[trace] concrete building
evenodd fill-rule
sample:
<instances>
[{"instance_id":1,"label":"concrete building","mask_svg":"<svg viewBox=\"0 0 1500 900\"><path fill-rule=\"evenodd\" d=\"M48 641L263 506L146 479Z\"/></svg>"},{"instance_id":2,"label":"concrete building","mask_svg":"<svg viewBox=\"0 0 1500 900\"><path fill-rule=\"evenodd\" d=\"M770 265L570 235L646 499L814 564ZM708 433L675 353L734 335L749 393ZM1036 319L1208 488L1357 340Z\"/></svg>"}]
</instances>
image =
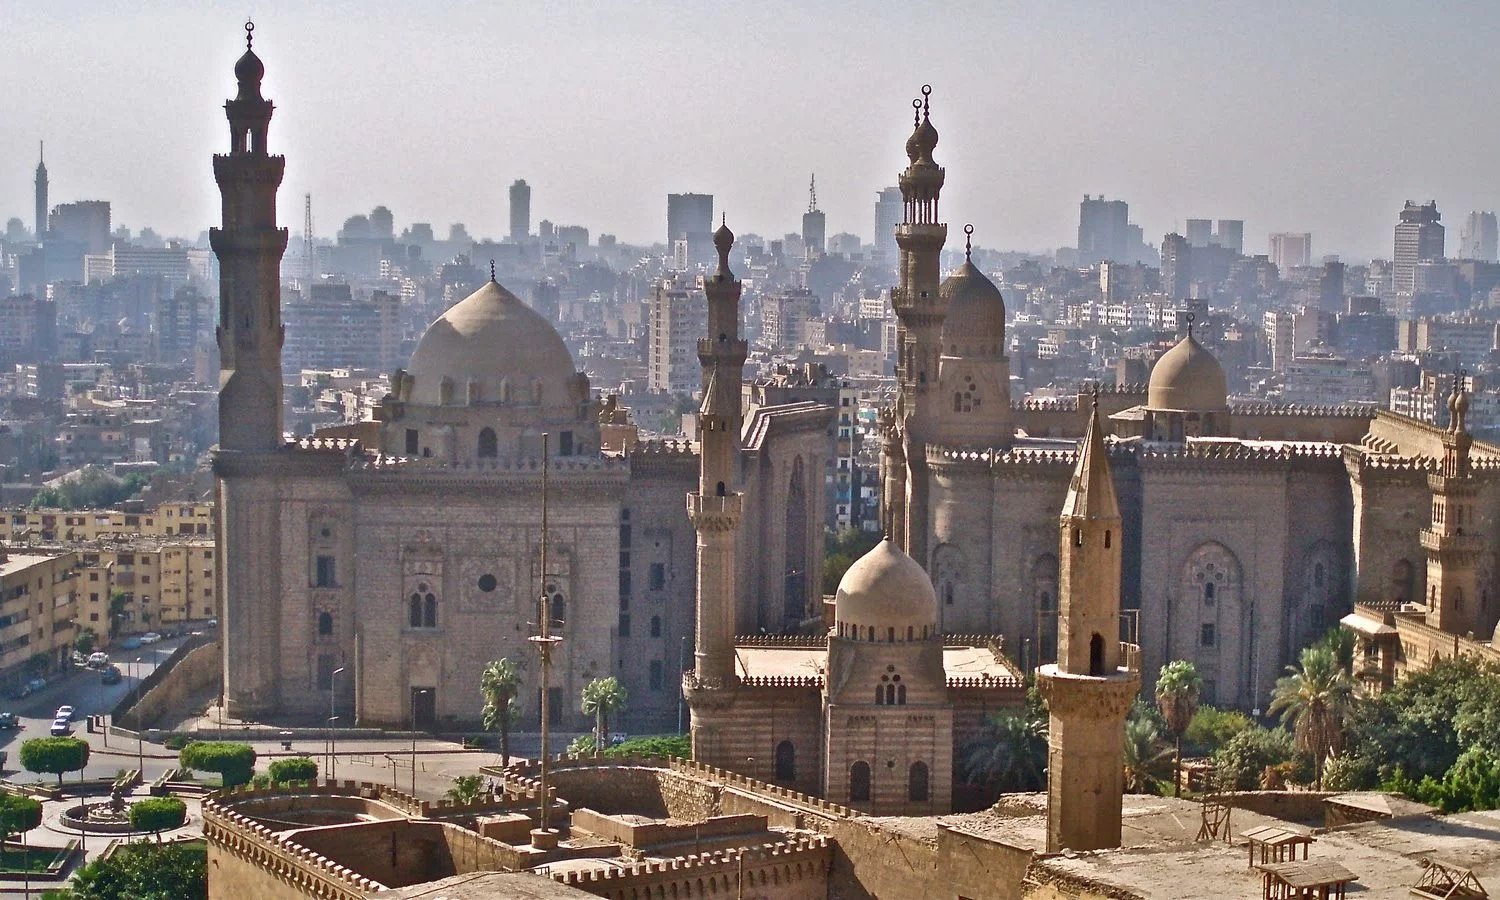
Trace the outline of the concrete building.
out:
<instances>
[{"instance_id":1,"label":"concrete building","mask_svg":"<svg viewBox=\"0 0 1500 900\"><path fill-rule=\"evenodd\" d=\"M888 187L878 191L874 211L874 236L875 258L881 265L894 268L898 259L898 250L894 235L896 226L902 221L902 196L899 187Z\"/></svg>"},{"instance_id":2,"label":"concrete building","mask_svg":"<svg viewBox=\"0 0 1500 900\"><path fill-rule=\"evenodd\" d=\"M1221 219L1217 221L1215 238L1217 243L1235 254L1244 255L1244 244L1243 240L1244 226L1243 220L1229 220Z\"/></svg>"},{"instance_id":3,"label":"concrete building","mask_svg":"<svg viewBox=\"0 0 1500 900\"><path fill-rule=\"evenodd\" d=\"M1175 233L1163 236L1160 255L1161 287L1171 301L1188 299L1191 294L1192 272L1192 249L1186 238Z\"/></svg>"},{"instance_id":4,"label":"concrete building","mask_svg":"<svg viewBox=\"0 0 1500 900\"><path fill-rule=\"evenodd\" d=\"M803 214L801 235L807 257L811 259L821 257L825 251L826 220L824 214L817 206L815 176L810 181L808 210Z\"/></svg>"},{"instance_id":5,"label":"concrete building","mask_svg":"<svg viewBox=\"0 0 1500 900\"><path fill-rule=\"evenodd\" d=\"M529 236L531 215L531 189L525 179L514 181L509 190L509 239L514 243L521 243Z\"/></svg>"},{"instance_id":6,"label":"concrete building","mask_svg":"<svg viewBox=\"0 0 1500 900\"><path fill-rule=\"evenodd\" d=\"M1366 403L1374 404L1382 400L1376 393L1374 376L1369 367L1326 351L1305 351L1293 356L1286 367L1281 403L1309 407Z\"/></svg>"},{"instance_id":7,"label":"concrete building","mask_svg":"<svg viewBox=\"0 0 1500 900\"><path fill-rule=\"evenodd\" d=\"M809 323L819 316L819 298L804 288L787 288L761 299L762 319L761 343L774 352L789 352L808 346Z\"/></svg>"},{"instance_id":8,"label":"concrete building","mask_svg":"<svg viewBox=\"0 0 1500 900\"><path fill-rule=\"evenodd\" d=\"M1497 220L1494 212L1470 212L1461 230L1458 255L1459 259L1493 263L1497 261L1497 245L1500 245L1500 230L1497 230Z\"/></svg>"},{"instance_id":9,"label":"concrete building","mask_svg":"<svg viewBox=\"0 0 1500 900\"><path fill-rule=\"evenodd\" d=\"M34 222L34 241L39 244L44 244L48 230L48 221L47 217L49 180L48 173L44 159L44 142L39 147L39 161L36 168L34 182L34 197L35 201Z\"/></svg>"},{"instance_id":10,"label":"concrete building","mask_svg":"<svg viewBox=\"0 0 1500 900\"><path fill-rule=\"evenodd\" d=\"M0 548L0 683L9 691L17 690L31 678L68 668L77 626L78 605L77 600L79 561L77 554L70 552L14 552Z\"/></svg>"},{"instance_id":11,"label":"concrete building","mask_svg":"<svg viewBox=\"0 0 1500 900\"><path fill-rule=\"evenodd\" d=\"M1186 220L1184 234L1190 246L1196 248L1205 248L1214 243L1213 226L1212 220L1206 219L1190 219Z\"/></svg>"},{"instance_id":12,"label":"concrete building","mask_svg":"<svg viewBox=\"0 0 1500 900\"><path fill-rule=\"evenodd\" d=\"M1272 233L1269 238L1269 259L1279 270L1284 272L1296 267L1307 266L1311 259L1311 233Z\"/></svg>"},{"instance_id":13,"label":"concrete building","mask_svg":"<svg viewBox=\"0 0 1500 900\"><path fill-rule=\"evenodd\" d=\"M56 353L57 329L56 303L39 296L22 294L0 296L0 366L8 368L18 363L51 361Z\"/></svg>"},{"instance_id":14,"label":"concrete building","mask_svg":"<svg viewBox=\"0 0 1500 900\"><path fill-rule=\"evenodd\" d=\"M79 201L55 206L51 213L48 230L49 238L80 245L86 254L107 254L113 243L111 233L111 207L109 201Z\"/></svg>"},{"instance_id":15,"label":"concrete building","mask_svg":"<svg viewBox=\"0 0 1500 900\"><path fill-rule=\"evenodd\" d=\"M1398 294L1412 295L1415 291L1416 268L1421 261L1438 260L1444 258L1445 229L1441 224L1435 201L1419 205L1407 200L1395 230L1393 265L1394 290Z\"/></svg>"},{"instance_id":16,"label":"concrete building","mask_svg":"<svg viewBox=\"0 0 1500 900\"><path fill-rule=\"evenodd\" d=\"M309 284L291 297L284 307L285 335L281 358L285 372L296 372L305 369L368 368L383 372L393 371L398 366L402 335L399 297L377 289L368 299L354 297L349 284L331 282Z\"/></svg>"},{"instance_id":17,"label":"concrete building","mask_svg":"<svg viewBox=\"0 0 1500 900\"><path fill-rule=\"evenodd\" d=\"M706 263L712 259L711 233L713 229L713 194L684 193L686 194L668 194L667 225L667 245L670 249L679 240L686 240L689 262L694 265Z\"/></svg>"},{"instance_id":18,"label":"concrete building","mask_svg":"<svg viewBox=\"0 0 1500 900\"><path fill-rule=\"evenodd\" d=\"M705 332L707 317L706 295L701 288L681 277L663 279L657 283L648 304L648 351L647 360L649 389L656 392L693 395L701 388L699 367L696 360L697 342Z\"/></svg>"},{"instance_id":19,"label":"concrete building","mask_svg":"<svg viewBox=\"0 0 1500 900\"><path fill-rule=\"evenodd\" d=\"M163 278L169 285L180 285L188 282L192 273L187 250L177 242L169 242L165 247L147 248L116 241L110 244L106 253L85 255L85 280L89 283L133 275Z\"/></svg>"},{"instance_id":20,"label":"concrete building","mask_svg":"<svg viewBox=\"0 0 1500 900\"><path fill-rule=\"evenodd\" d=\"M1128 204L1121 200L1107 201L1102 195L1097 198L1086 195L1080 205L1080 214L1078 230L1079 266L1089 266L1107 259L1120 262L1130 262L1129 239Z\"/></svg>"}]
</instances>

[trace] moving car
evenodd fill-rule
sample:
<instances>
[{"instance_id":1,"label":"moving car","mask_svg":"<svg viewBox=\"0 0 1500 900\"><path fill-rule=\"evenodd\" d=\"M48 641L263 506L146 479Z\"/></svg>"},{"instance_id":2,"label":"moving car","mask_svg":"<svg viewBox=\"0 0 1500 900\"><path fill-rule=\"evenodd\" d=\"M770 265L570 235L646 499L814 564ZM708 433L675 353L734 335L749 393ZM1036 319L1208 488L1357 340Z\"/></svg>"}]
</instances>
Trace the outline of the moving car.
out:
<instances>
[{"instance_id":1,"label":"moving car","mask_svg":"<svg viewBox=\"0 0 1500 900\"><path fill-rule=\"evenodd\" d=\"M59 717L52 722L49 732L53 737L69 735L71 729L71 723L67 718Z\"/></svg>"},{"instance_id":2,"label":"moving car","mask_svg":"<svg viewBox=\"0 0 1500 900\"><path fill-rule=\"evenodd\" d=\"M149 632L140 636L140 644L153 644L162 640L162 635L156 632Z\"/></svg>"},{"instance_id":3,"label":"moving car","mask_svg":"<svg viewBox=\"0 0 1500 900\"><path fill-rule=\"evenodd\" d=\"M102 684L109 685L118 684L122 679L121 671L118 666L110 666L101 673L101 680Z\"/></svg>"},{"instance_id":4,"label":"moving car","mask_svg":"<svg viewBox=\"0 0 1500 900\"><path fill-rule=\"evenodd\" d=\"M65 719L72 722L75 716L75 710L73 706L69 705L63 705L56 710L55 719Z\"/></svg>"}]
</instances>

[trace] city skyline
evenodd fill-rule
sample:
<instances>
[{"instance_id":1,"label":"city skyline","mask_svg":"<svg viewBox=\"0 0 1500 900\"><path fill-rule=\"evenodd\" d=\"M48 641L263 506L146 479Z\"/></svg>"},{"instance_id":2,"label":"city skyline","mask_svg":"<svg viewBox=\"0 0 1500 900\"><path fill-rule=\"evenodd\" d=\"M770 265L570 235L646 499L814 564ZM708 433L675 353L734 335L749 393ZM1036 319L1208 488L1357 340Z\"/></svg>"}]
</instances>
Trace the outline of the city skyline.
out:
<instances>
[{"instance_id":1,"label":"city skyline","mask_svg":"<svg viewBox=\"0 0 1500 900\"><path fill-rule=\"evenodd\" d=\"M872 238L873 194L894 181L911 98L926 81L944 126L938 161L954 170L955 199L942 210L949 223L972 222L984 247L1038 251L1075 243L1077 202L1086 193L1124 199L1152 245L1191 217L1245 219L1247 253L1265 252L1270 232L1312 232L1319 254L1390 257L1390 229L1404 200L1434 200L1454 217L1500 205L1500 190L1464 176L1500 153L1500 128L1486 98L1457 93L1449 59L1475 58L1500 23L1500 12L1475 4L1417 16L1390 4L1367 5L1357 18L1282 4L1237 10L1234 34L1219 33L1226 3L1201 8L1162 3L1145 23L1093 12L1080 3L959 5L916 30L895 4L827 7L815 14L779 5L740 15L667 3L646 9L492 10L477 5L350 16L347 4L302 9L276 3L254 10L288 170L281 219L300 224L300 195L312 192L318 234L332 237L346 216L387 204L399 224L465 222L471 234L502 238L508 231L507 186L521 177L534 187L533 216L644 244L659 238L667 193L710 192L739 230L774 237L799 228L808 171L817 171L829 230ZM221 60L243 42L237 17L147 3L134 13L90 16L94 2L13 12L14 49L0 65L11 92L11 126L0 141L0 216L30 219L37 140L46 140L53 203L110 199L119 224L194 238L216 215L201 160L223 141L208 119L228 86ZM51 49L69 40L81 14L98 51L66 70L45 63ZM1398 137L1370 140L1370 124L1387 118L1402 123ZM902 42L915 45L900 65L868 65ZM835 71L855 74L808 90L808 75ZM1472 122L1457 139L1445 122ZM85 103L90 116L67 114L70 103ZM411 70L401 59L432 61ZM633 78L609 77L627 65Z\"/></svg>"}]
</instances>

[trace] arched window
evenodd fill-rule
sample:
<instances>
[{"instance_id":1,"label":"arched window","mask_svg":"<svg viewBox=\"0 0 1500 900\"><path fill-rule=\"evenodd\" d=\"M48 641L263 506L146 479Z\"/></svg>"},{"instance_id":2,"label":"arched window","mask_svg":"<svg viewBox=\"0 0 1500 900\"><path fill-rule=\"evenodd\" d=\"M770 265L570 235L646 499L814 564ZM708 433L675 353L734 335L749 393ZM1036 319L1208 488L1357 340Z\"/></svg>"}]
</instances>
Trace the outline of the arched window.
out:
<instances>
[{"instance_id":1,"label":"arched window","mask_svg":"<svg viewBox=\"0 0 1500 900\"><path fill-rule=\"evenodd\" d=\"M318 617L318 634L321 636L333 635L333 618L331 613L325 611L320 613Z\"/></svg>"},{"instance_id":2,"label":"arched window","mask_svg":"<svg viewBox=\"0 0 1500 900\"><path fill-rule=\"evenodd\" d=\"M897 689L897 705L906 705L906 685L904 684L896 685Z\"/></svg>"},{"instance_id":3,"label":"arched window","mask_svg":"<svg viewBox=\"0 0 1500 900\"><path fill-rule=\"evenodd\" d=\"M887 684L885 687L885 699L886 705L896 705L896 686L893 684Z\"/></svg>"},{"instance_id":4,"label":"arched window","mask_svg":"<svg viewBox=\"0 0 1500 900\"><path fill-rule=\"evenodd\" d=\"M927 802L929 798L929 771L927 765L920 760L911 764L909 769L908 790L908 798L910 802Z\"/></svg>"},{"instance_id":5,"label":"arched window","mask_svg":"<svg viewBox=\"0 0 1500 900\"><path fill-rule=\"evenodd\" d=\"M1098 633L1094 633L1090 640L1090 666L1089 675L1094 676L1105 676L1104 665L1104 642L1102 636Z\"/></svg>"},{"instance_id":6,"label":"arched window","mask_svg":"<svg viewBox=\"0 0 1500 900\"><path fill-rule=\"evenodd\" d=\"M1213 582L1208 582L1204 584L1203 593L1203 597L1205 605L1212 606L1214 603L1216 595L1216 584Z\"/></svg>"},{"instance_id":7,"label":"arched window","mask_svg":"<svg viewBox=\"0 0 1500 900\"><path fill-rule=\"evenodd\" d=\"M422 626L426 628L437 628L437 602L435 596L431 593L427 593L424 598L423 617Z\"/></svg>"},{"instance_id":8,"label":"arched window","mask_svg":"<svg viewBox=\"0 0 1500 900\"><path fill-rule=\"evenodd\" d=\"M914 638L914 626L908 626L907 631L906 640L911 642Z\"/></svg>"},{"instance_id":9,"label":"arched window","mask_svg":"<svg viewBox=\"0 0 1500 900\"><path fill-rule=\"evenodd\" d=\"M481 458L494 458L498 456L496 434L492 428L486 427L480 431L478 437L477 456Z\"/></svg>"},{"instance_id":10,"label":"arched window","mask_svg":"<svg viewBox=\"0 0 1500 900\"><path fill-rule=\"evenodd\" d=\"M888 633L887 642L895 642L895 627L888 627Z\"/></svg>"},{"instance_id":11,"label":"arched window","mask_svg":"<svg viewBox=\"0 0 1500 900\"><path fill-rule=\"evenodd\" d=\"M1074 545L1077 547L1082 547L1084 542L1083 532L1081 528L1074 528Z\"/></svg>"},{"instance_id":12,"label":"arched window","mask_svg":"<svg viewBox=\"0 0 1500 900\"><path fill-rule=\"evenodd\" d=\"M422 596L417 593L412 593L409 599L409 623L410 627L415 628L421 627L422 619Z\"/></svg>"},{"instance_id":13,"label":"arched window","mask_svg":"<svg viewBox=\"0 0 1500 900\"><path fill-rule=\"evenodd\" d=\"M555 625L561 625L565 620L565 599L561 593L555 593L551 598L551 617Z\"/></svg>"},{"instance_id":14,"label":"arched window","mask_svg":"<svg viewBox=\"0 0 1500 900\"><path fill-rule=\"evenodd\" d=\"M783 740L777 745L775 753L775 777L777 781L788 782L795 781L795 749L793 743L788 740Z\"/></svg>"},{"instance_id":15,"label":"arched window","mask_svg":"<svg viewBox=\"0 0 1500 900\"><path fill-rule=\"evenodd\" d=\"M716 496L721 497L726 497L726 485L722 480L716 483Z\"/></svg>"},{"instance_id":16,"label":"arched window","mask_svg":"<svg viewBox=\"0 0 1500 900\"><path fill-rule=\"evenodd\" d=\"M857 761L850 767L849 798L850 802L869 802L871 798L871 769L868 763L861 761Z\"/></svg>"},{"instance_id":17,"label":"arched window","mask_svg":"<svg viewBox=\"0 0 1500 900\"><path fill-rule=\"evenodd\" d=\"M652 616L650 623L650 635L653 637L661 637L661 618L658 616Z\"/></svg>"},{"instance_id":18,"label":"arched window","mask_svg":"<svg viewBox=\"0 0 1500 900\"><path fill-rule=\"evenodd\" d=\"M1111 547L1112 536L1112 532L1110 530L1106 530L1104 537L1104 547L1107 549Z\"/></svg>"}]
</instances>

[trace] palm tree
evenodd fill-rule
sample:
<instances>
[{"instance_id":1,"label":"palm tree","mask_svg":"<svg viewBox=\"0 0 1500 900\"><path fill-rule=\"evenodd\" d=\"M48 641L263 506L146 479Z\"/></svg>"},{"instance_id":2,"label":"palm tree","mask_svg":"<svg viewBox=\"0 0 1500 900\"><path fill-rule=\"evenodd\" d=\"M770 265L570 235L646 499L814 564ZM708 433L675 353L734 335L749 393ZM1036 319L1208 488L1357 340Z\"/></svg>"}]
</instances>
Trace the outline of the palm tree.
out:
<instances>
[{"instance_id":1,"label":"palm tree","mask_svg":"<svg viewBox=\"0 0 1500 900\"><path fill-rule=\"evenodd\" d=\"M596 716L595 747L601 752L609 746L609 733L608 722L610 714L623 711L628 693L613 675L606 678L591 680L582 693L582 713Z\"/></svg>"},{"instance_id":2,"label":"palm tree","mask_svg":"<svg viewBox=\"0 0 1500 900\"><path fill-rule=\"evenodd\" d=\"M480 690L484 701L483 724L486 730L500 730L502 765L509 765L509 727L518 717L519 709L516 703L516 696L519 685L519 675L515 666L506 658L500 658L487 664L482 672Z\"/></svg>"},{"instance_id":3,"label":"palm tree","mask_svg":"<svg viewBox=\"0 0 1500 900\"><path fill-rule=\"evenodd\" d=\"M1344 734L1343 725L1352 708L1356 685L1341 663L1335 650L1321 645L1303 649L1299 666L1287 666L1288 674L1277 681L1268 710L1272 714L1280 713L1283 723L1293 730L1298 747L1313 755L1316 777L1315 786L1320 788L1325 760L1342 750Z\"/></svg>"},{"instance_id":4,"label":"palm tree","mask_svg":"<svg viewBox=\"0 0 1500 900\"><path fill-rule=\"evenodd\" d=\"M1175 660L1164 665L1160 671L1155 689L1156 701L1175 744L1174 796L1180 796L1182 738L1197 711L1202 687L1202 680L1192 662L1184 660Z\"/></svg>"},{"instance_id":5,"label":"palm tree","mask_svg":"<svg viewBox=\"0 0 1500 900\"><path fill-rule=\"evenodd\" d=\"M965 781L972 786L994 786L1003 791L1025 791L1038 790L1045 786L1045 768L1047 756L1046 719L1033 715L1003 713L987 716L981 733L965 745L962 752L962 765Z\"/></svg>"},{"instance_id":6,"label":"palm tree","mask_svg":"<svg viewBox=\"0 0 1500 900\"><path fill-rule=\"evenodd\" d=\"M1124 759L1125 792L1156 794L1160 786L1172 773L1172 747L1162 739L1149 715L1139 714L1134 709L1125 724Z\"/></svg>"},{"instance_id":7,"label":"palm tree","mask_svg":"<svg viewBox=\"0 0 1500 900\"><path fill-rule=\"evenodd\" d=\"M480 800L485 792L485 781L480 775L462 775L453 778L453 785L446 793L446 797L456 804L465 805L471 804Z\"/></svg>"}]
</instances>

